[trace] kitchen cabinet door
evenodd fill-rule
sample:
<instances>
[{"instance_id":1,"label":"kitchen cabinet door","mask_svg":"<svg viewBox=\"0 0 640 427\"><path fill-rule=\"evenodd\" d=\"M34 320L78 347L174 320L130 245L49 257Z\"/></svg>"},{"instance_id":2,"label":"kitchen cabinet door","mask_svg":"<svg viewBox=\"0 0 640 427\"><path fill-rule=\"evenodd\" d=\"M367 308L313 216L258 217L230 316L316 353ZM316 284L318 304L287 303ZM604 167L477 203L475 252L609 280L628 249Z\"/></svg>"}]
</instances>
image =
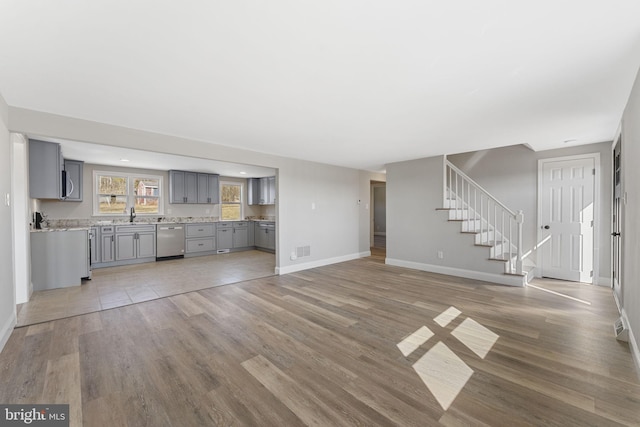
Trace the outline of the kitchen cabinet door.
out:
<instances>
[{"instance_id":1,"label":"kitchen cabinet door","mask_svg":"<svg viewBox=\"0 0 640 427\"><path fill-rule=\"evenodd\" d=\"M271 205L275 204L276 196L275 176L271 177L267 177L267 183L268 193L266 197L266 202L265 204Z\"/></svg>"},{"instance_id":2,"label":"kitchen cabinet door","mask_svg":"<svg viewBox=\"0 0 640 427\"><path fill-rule=\"evenodd\" d=\"M170 204L181 204L186 203L185 184L185 172L172 170L173 171L169 171L170 191Z\"/></svg>"},{"instance_id":3,"label":"kitchen cabinet door","mask_svg":"<svg viewBox=\"0 0 640 427\"><path fill-rule=\"evenodd\" d=\"M267 239L266 248L270 249L275 251L276 245L276 236L275 227L269 227L267 228L266 229L267 233L266 234Z\"/></svg>"},{"instance_id":4,"label":"kitchen cabinet door","mask_svg":"<svg viewBox=\"0 0 640 427\"><path fill-rule=\"evenodd\" d=\"M209 199L209 174L199 173L197 176L197 204L205 204L210 203Z\"/></svg>"},{"instance_id":5,"label":"kitchen cabinet door","mask_svg":"<svg viewBox=\"0 0 640 427\"><path fill-rule=\"evenodd\" d=\"M248 241L248 229L246 226L241 228L233 228L233 248L243 248L249 246Z\"/></svg>"},{"instance_id":6,"label":"kitchen cabinet door","mask_svg":"<svg viewBox=\"0 0 640 427\"><path fill-rule=\"evenodd\" d=\"M82 202L83 198L83 162L80 161L64 159L64 169L66 173L66 187L67 195L63 201Z\"/></svg>"},{"instance_id":7,"label":"kitchen cabinet door","mask_svg":"<svg viewBox=\"0 0 640 427\"><path fill-rule=\"evenodd\" d=\"M247 181L247 205L260 205L260 179L256 178L248 178Z\"/></svg>"},{"instance_id":8,"label":"kitchen cabinet door","mask_svg":"<svg viewBox=\"0 0 640 427\"><path fill-rule=\"evenodd\" d=\"M156 257L156 232L141 232L136 234L137 245L136 246L136 257L139 258Z\"/></svg>"},{"instance_id":9,"label":"kitchen cabinet door","mask_svg":"<svg viewBox=\"0 0 640 427\"><path fill-rule=\"evenodd\" d=\"M101 263L100 248L100 235L98 227L91 227L90 232L90 246L91 264Z\"/></svg>"},{"instance_id":10,"label":"kitchen cabinet door","mask_svg":"<svg viewBox=\"0 0 640 427\"><path fill-rule=\"evenodd\" d=\"M197 204L219 204L219 179L218 175L212 174L197 174Z\"/></svg>"},{"instance_id":11,"label":"kitchen cabinet door","mask_svg":"<svg viewBox=\"0 0 640 427\"><path fill-rule=\"evenodd\" d=\"M198 174L194 172L189 172L172 170L169 171L170 191L170 203L175 204L186 204L184 203L193 204L198 203Z\"/></svg>"},{"instance_id":12,"label":"kitchen cabinet door","mask_svg":"<svg viewBox=\"0 0 640 427\"><path fill-rule=\"evenodd\" d=\"M262 205L267 204L268 199L269 195L269 182L267 177L264 177L259 179L259 204Z\"/></svg>"},{"instance_id":13,"label":"kitchen cabinet door","mask_svg":"<svg viewBox=\"0 0 640 427\"><path fill-rule=\"evenodd\" d=\"M29 194L31 198L38 199L57 199L59 200L63 198L62 180L64 165L60 144L35 140L29 140Z\"/></svg>"},{"instance_id":14,"label":"kitchen cabinet door","mask_svg":"<svg viewBox=\"0 0 640 427\"><path fill-rule=\"evenodd\" d=\"M257 222L255 225L255 246L261 248L266 248L267 246L267 228L265 224L263 223Z\"/></svg>"},{"instance_id":15,"label":"kitchen cabinet door","mask_svg":"<svg viewBox=\"0 0 640 427\"><path fill-rule=\"evenodd\" d=\"M233 248L233 228L221 228L216 230L216 241L218 249L229 249Z\"/></svg>"},{"instance_id":16,"label":"kitchen cabinet door","mask_svg":"<svg viewBox=\"0 0 640 427\"><path fill-rule=\"evenodd\" d=\"M219 187L219 176L214 174L208 174L208 203L213 204L220 204Z\"/></svg>"},{"instance_id":17,"label":"kitchen cabinet door","mask_svg":"<svg viewBox=\"0 0 640 427\"><path fill-rule=\"evenodd\" d=\"M185 196L186 200L185 203L192 204L198 203L198 182L197 173L193 172L185 172Z\"/></svg>"},{"instance_id":18,"label":"kitchen cabinet door","mask_svg":"<svg viewBox=\"0 0 640 427\"><path fill-rule=\"evenodd\" d=\"M101 262L111 262L115 261L115 239L113 234L108 235L101 235L100 240L100 256Z\"/></svg>"},{"instance_id":19,"label":"kitchen cabinet door","mask_svg":"<svg viewBox=\"0 0 640 427\"><path fill-rule=\"evenodd\" d=\"M136 258L136 252L137 247L136 234L134 233L129 233L125 234L116 234L115 237L116 261L129 260Z\"/></svg>"}]
</instances>

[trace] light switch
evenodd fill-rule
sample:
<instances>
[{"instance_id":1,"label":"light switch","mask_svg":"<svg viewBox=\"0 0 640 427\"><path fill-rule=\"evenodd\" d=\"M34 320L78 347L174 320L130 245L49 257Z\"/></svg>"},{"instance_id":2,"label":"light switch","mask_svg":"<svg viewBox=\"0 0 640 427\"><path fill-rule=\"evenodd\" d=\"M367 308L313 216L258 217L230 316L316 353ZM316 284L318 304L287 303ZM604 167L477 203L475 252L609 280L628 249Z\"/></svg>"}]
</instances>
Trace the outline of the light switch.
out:
<instances>
[{"instance_id":1,"label":"light switch","mask_svg":"<svg viewBox=\"0 0 640 427\"><path fill-rule=\"evenodd\" d=\"M8 208L10 205L10 193L6 193L5 196L5 204Z\"/></svg>"},{"instance_id":2,"label":"light switch","mask_svg":"<svg viewBox=\"0 0 640 427\"><path fill-rule=\"evenodd\" d=\"M316 209L316 205L315 202L312 202L311 205L311 209L314 210Z\"/></svg>"}]
</instances>

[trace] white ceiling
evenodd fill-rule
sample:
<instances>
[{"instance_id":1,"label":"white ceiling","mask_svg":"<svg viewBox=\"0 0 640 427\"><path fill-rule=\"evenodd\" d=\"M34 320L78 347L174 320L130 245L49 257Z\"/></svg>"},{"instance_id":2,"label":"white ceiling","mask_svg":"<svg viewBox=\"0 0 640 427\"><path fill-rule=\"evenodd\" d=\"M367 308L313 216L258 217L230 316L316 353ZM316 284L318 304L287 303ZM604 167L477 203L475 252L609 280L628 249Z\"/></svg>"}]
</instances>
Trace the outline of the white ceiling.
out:
<instances>
[{"instance_id":1,"label":"white ceiling","mask_svg":"<svg viewBox=\"0 0 640 427\"><path fill-rule=\"evenodd\" d=\"M160 1L156 0L3 0L0 4L0 91L10 105L280 155L346 166L376 170L393 161L523 143L539 150L563 146L612 140L640 63L640 2L636 0L542 0L525 2L509 0L408 1L358 0L293 1L219 0Z\"/></svg>"}]
</instances>

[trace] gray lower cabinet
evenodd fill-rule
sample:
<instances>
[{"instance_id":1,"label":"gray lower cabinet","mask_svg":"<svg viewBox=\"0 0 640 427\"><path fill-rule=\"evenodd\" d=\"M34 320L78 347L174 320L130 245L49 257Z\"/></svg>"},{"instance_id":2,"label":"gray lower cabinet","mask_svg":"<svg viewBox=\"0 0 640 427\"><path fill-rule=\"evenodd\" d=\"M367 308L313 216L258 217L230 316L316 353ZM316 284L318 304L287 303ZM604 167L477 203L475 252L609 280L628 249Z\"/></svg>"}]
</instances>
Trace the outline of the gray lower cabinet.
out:
<instances>
[{"instance_id":1,"label":"gray lower cabinet","mask_svg":"<svg viewBox=\"0 0 640 427\"><path fill-rule=\"evenodd\" d=\"M275 222L267 222L261 221L255 223L255 244L256 248L261 249L265 249L271 251L276 251L276 226Z\"/></svg>"},{"instance_id":2,"label":"gray lower cabinet","mask_svg":"<svg viewBox=\"0 0 640 427\"><path fill-rule=\"evenodd\" d=\"M255 222L255 246L260 249L266 249L271 251L275 251L275 242L276 232L275 223L271 222L261 222Z\"/></svg>"},{"instance_id":3,"label":"gray lower cabinet","mask_svg":"<svg viewBox=\"0 0 640 427\"><path fill-rule=\"evenodd\" d=\"M112 226L103 226L100 230L100 235L99 239L100 245L100 262L104 263L111 262L115 261L115 228Z\"/></svg>"},{"instance_id":4,"label":"gray lower cabinet","mask_svg":"<svg viewBox=\"0 0 640 427\"><path fill-rule=\"evenodd\" d=\"M100 227L91 227L89 233L90 244L90 248L91 264L96 264L101 262L100 245Z\"/></svg>"},{"instance_id":5,"label":"gray lower cabinet","mask_svg":"<svg viewBox=\"0 0 640 427\"><path fill-rule=\"evenodd\" d=\"M66 190L67 194L63 201L72 202L83 202L83 162L74 160L64 159L64 169L66 173Z\"/></svg>"},{"instance_id":6,"label":"gray lower cabinet","mask_svg":"<svg viewBox=\"0 0 640 427\"><path fill-rule=\"evenodd\" d=\"M155 258L156 254L156 233L154 225L140 225L138 226L117 226L115 236L115 260L120 261L133 260L147 258Z\"/></svg>"},{"instance_id":7,"label":"gray lower cabinet","mask_svg":"<svg viewBox=\"0 0 640 427\"><path fill-rule=\"evenodd\" d=\"M216 235L217 249L233 249L233 227L226 227L224 228L216 228Z\"/></svg>"},{"instance_id":8,"label":"gray lower cabinet","mask_svg":"<svg viewBox=\"0 0 640 427\"><path fill-rule=\"evenodd\" d=\"M90 277L89 256L89 230L79 230L32 232L30 236L31 252L31 279L34 291L75 286L81 285L81 278Z\"/></svg>"},{"instance_id":9,"label":"gray lower cabinet","mask_svg":"<svg viewBox=\"0 0 640 427\"><path fill-rule=\"evenodd\" d=\"M196 223L192 224L186 224L185 229L185 254L194 256L197 255L205 255L216 250L216 229L214 223Z\"/></svg>"},{"instance_id":10,"label":"gray lower cabinet","mask_svg":"<svg viewBox=\"0 0 640 427\"><path fill-rule=\"evenodd\" d=\"M249 246L249 222L233 222L233 249L240 248L244 248Z\"/></svg>"}]
</instances>

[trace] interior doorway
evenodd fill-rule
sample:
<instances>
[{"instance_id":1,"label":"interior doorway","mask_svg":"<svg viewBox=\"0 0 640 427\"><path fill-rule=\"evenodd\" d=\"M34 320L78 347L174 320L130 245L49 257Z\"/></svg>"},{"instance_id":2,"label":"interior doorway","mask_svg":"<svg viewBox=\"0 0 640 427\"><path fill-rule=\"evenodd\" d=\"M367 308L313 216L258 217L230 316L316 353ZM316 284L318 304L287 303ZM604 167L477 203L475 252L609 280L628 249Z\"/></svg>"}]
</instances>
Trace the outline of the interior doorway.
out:
<instances>
[{"instance_id":1,"label":"interior doorway","mask_svg":"<svg viewBox=\"0 0 640 427\"><path fill-rule=\"evenodd\" d=\"M597 233L598 197L598 190L596 178L599 174L599 153L548 159L539 160L539 241L543 243L541 249L540 271L542 276L552 278L579 282L596 283L598 275L598 264L594 263Z\"/></svg>"},{"instance_id":2,"label":"interior doorway","mask_svg":"<svg viewBox=\"0 0 640 427\"><path fill-rule=\"evenodd\" d=\"M386 250L386 182L371 181L371 202L370 239L370 247L380 250Z\"/></svg>"},{"instance_id":3,"label":"interior doorway","mask_svg":"<svg viewBox=\"0 0 640 427\"><path fill-rule=\"evenodd\" d=\"M622 166L622 138L619 134L614 143L613 152L613 177L612 184L613 182L612 229L611 236L612 242L612 285L619 307L622 307L623 301L623 297L621 277L622 267L622 228L624 212L623 193Z\"/></svg>"}]
</instances>

